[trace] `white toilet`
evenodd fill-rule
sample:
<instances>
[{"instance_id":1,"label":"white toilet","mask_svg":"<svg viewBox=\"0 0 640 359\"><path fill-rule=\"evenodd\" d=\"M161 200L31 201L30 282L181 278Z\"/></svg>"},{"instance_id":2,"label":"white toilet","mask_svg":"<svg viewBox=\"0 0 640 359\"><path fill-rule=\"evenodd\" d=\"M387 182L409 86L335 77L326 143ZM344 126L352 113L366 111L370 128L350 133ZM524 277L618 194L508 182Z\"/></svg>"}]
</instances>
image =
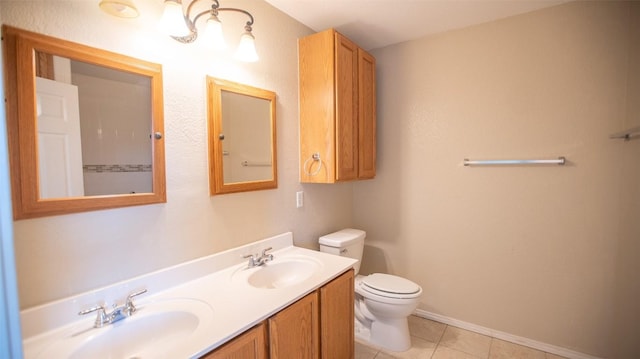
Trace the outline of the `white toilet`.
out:
<instances>
[{"instance_id":1,"label":"white toilet","mask_svg":"<svg viewBox=\"0 0 640 359\"><path fill-rule=\"evenodd\" d=\"M377 273L366 276L357 275L360 267L366 234L364 231L355 229L343 229L343 230L322 236L319 240L321 252L350 257L359 260L354 266L356 276L355 281L355 333L356 337L377 346L393 351L405 351L411 347L407 318L417 307L423 289L415 283L404 278L392 275Z\"/></svg>"}]
</instances>

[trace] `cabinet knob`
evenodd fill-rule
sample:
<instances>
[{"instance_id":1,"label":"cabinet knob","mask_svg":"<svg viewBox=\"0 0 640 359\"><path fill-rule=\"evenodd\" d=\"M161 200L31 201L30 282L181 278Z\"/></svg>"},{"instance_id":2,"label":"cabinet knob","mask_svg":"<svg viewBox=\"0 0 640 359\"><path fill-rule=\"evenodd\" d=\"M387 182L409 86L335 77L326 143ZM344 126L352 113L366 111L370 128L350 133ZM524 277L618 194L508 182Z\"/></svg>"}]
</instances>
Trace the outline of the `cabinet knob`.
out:
<instances>
[{"instance_id":1,"label":"cabinet knob","mask_svg":"<svg viewBox=\"0 0 640 359\"><path fill-rule=\"evenodd\" d=\"M224 140L225 139L225 135L223 134L219 134L219 136L218 136L220 140Z\"/></svg>"}]
</instances>

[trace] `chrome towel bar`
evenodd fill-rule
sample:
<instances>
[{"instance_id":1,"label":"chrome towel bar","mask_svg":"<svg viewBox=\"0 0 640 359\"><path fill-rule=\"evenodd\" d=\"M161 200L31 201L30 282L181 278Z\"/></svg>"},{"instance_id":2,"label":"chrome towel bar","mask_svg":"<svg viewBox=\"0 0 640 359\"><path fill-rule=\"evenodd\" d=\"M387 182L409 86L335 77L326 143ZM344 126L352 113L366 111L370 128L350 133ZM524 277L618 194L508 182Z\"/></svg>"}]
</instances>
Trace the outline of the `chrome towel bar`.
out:
<instances>
[{"instance_id":1,"label":"chrome towel bar","mask_svg":"<svg viewBox=\"0 0 640 359\"><path fill-rule=\"evenodd\" d=\"M640 127L634 127L621 132L616 133L609 136L610 139L624 139L625 141L630 139L633 137L640 136Z\"/></svg>"},{"instance_id":2,"label":"chrome towel bar","mask_svg":"<svg viewBox=\"0 0 640 359\"><path fill-rule=\"evenodd\" d=\"M492 166L497 165L529 165L552 164L563 165L567 162L565 157L559 157L556 159L549 159L527 160L510 159L508 160L470 160L465 158L463 162L464 166L477 166L488 165Z\"/></svg>"},{"instance_id":3,"label":"chrome towel bar","mask_svg":"<svg viewBox=\"0 0 640 359\"><path fill-rule=\"evenodd\" d=\"M242 160L241 165L244 167L267 167L271 166L271 162L257 162L245 161L247 160L243 161Z\"/></svg>"}]
</instances>

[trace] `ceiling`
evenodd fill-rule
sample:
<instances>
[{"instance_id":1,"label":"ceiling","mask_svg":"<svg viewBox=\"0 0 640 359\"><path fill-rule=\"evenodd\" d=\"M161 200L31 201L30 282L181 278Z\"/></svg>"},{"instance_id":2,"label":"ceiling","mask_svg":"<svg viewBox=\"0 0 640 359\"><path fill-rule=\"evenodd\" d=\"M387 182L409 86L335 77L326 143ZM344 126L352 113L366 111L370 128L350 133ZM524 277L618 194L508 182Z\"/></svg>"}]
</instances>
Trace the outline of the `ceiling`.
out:
<instances>
[{"instance_id":1,"label":"ceiling","mask_svg":"<svg viewBox=\"0 0 640 359\"><path fill-rule=\"evenodd\" d=\"M422 37L426 35L469 26L519 14L566 2L568 0L384 0L266 0L267 2L315 31L320 31L333 27L367 50L373 49Z\"/></svg>"}]
</instances>

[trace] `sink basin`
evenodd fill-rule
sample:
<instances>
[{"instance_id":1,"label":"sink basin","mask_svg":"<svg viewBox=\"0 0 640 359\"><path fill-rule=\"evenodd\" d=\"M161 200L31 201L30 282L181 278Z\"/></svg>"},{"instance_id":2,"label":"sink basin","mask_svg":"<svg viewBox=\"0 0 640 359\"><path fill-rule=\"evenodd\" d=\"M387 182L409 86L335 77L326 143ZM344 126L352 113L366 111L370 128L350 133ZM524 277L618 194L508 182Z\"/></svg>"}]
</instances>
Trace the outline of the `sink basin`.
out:
<instances>
[{"instance_id":1,"label":"sink basin","mask_svg":"<svg viewBox=\"0 0 640 359\"><path fill-rule=\"evenodd\" d=\"M212 321L213 311L208 304L194 299L170 299L151 303L139 307L137 312L132 316L113 324L98 328L92 328L93 321L87 324L77 325L72 329L66 331L58 338L52 341L52 345L44 350L38 358L68 358L72 359L87 358L97 359L118 358L132 359L176 357L172 355L191 336L206 328L206 324Z\"/></svg>"},{"instance_id":2,"label":"sink basin","mask_svg":"<svg viewBox=\"0 0 640 359\"><path fill-rule=\"evenodd\" d=\"M313 258L300 256L301 257L289 257L268 262L262 266L254 268L244 268L238 271L234 275L234 280L247 283L252 287L266 289L275 289L288 287L302 282L309 278L316 273L322 268L322 263Z\"/></svg>"}]
</instances>

